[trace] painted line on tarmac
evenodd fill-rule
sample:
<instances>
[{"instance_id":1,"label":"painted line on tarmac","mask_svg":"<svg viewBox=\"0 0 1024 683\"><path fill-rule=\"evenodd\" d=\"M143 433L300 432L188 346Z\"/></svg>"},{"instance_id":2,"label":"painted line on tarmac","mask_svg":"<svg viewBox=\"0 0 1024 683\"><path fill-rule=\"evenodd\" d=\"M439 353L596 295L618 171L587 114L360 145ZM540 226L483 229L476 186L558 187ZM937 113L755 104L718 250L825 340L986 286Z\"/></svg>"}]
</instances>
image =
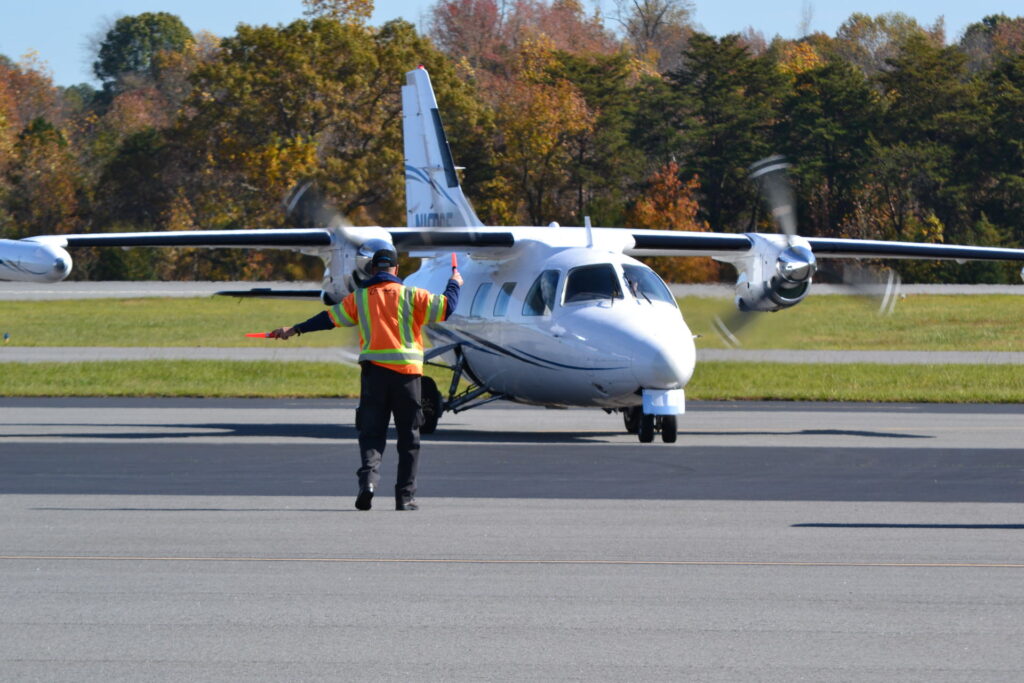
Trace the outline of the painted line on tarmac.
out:
<instances>
[{"instance_id":1,"label":"painted line on tarmac","mask_svg":"<svg viewBox=\"0 0 1024 683\"><path fill-rule=\"evenodd\" d=\"M520 559L410 558L399 558L261 557L106 556L21 555L0 556L0 561L95 561L118 562L195 562L218 563L238 562L245 563L323 563L346 564L421 564L466 565L530 565L627 566L764 567L851 568L969 568L992 569L1024 569L1024 563L984 563L962 562L916 563L859 562L769 561L663 560L597 560L575 559L560 560Z\"/></svg>"}]
</instances>

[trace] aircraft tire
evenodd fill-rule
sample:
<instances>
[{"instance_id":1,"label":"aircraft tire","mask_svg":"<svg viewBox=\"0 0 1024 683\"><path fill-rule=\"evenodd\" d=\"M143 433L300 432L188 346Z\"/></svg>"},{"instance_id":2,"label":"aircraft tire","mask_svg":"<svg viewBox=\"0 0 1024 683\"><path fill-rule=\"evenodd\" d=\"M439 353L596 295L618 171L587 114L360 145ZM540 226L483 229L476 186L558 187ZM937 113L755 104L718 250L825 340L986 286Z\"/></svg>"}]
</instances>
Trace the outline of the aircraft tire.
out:
<instances>
[{"instance_id":1,"label":"aircraft tire","mask_svg":"<svg viewBox=\"0 0 1024 683\"><path fill-rule=\"evenodd\" d=\"M638 438L641 443L650 443L653 441L655 429L654 428L655 416L646 414L641 416L638 432Z\"/></svg>"},{"instance_id":2,"label":"aircraft tire","mask_svg":"<svg viewBox=\"0 0 1024 683\"><path fill-rule=\"evenodd\" d=\"M677 416L673 415L667 415L660 418L660 428L662 441L665 443L675 443L677 439Z\"/></svg>"},{"instance_id":3,"label":"aircraft tire","mask_svg":"<svg viewBox=\"0 0 1024 683\"><path fill-rule=\"evenodd\" d=\"M639 430L642 416L642 409L638 406L635 406L622 409L623 414L624 424L627 433L632 434L637 434Z\"/></svg>"},{"instance_id":4,"label":"aircraft tire","mask_svg":"<svg viewBox=\"0 0 1024 683\"><path fill-rule=\"evenodd\" d=\"M423 423L420 427L421 434L433 434L436 430L440 418L443 410L441 396L435 382L432 378L425 376L421 376L421 404L423 415Z\"/></svg>"}]
</instances>

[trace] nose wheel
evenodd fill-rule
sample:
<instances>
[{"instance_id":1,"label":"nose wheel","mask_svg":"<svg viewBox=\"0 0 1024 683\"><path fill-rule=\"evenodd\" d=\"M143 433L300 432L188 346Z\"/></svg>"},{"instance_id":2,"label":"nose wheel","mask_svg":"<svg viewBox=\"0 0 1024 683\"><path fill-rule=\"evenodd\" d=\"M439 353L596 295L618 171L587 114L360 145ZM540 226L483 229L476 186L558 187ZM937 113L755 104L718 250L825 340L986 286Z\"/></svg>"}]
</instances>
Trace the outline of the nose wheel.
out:
<instances>
[{"instance_id":1,"label":"nose wheel","mask_svg":"<svg viewBox=\"0 0 1024 683\"><path fill-rule=\"evenodd\" d=\"M665 443L675 443L677 438L677 416L674 415L658 416L659 430L661 434L662 441Z\"/></svg>"},{"instance_id":2,"label":"nose wheel","mask_svg":"<svg viewBox=\"0 0 1024 683\"><path fill-rule=\"evenodd\" d=\"M643 414L641 406L623 409L624 426L628 434L636 434L641 443L652 443L655 433L660 433L663 443L675 443L677 438L677 416L673 415L656 416Z\"/></svg>"}]
</instances>

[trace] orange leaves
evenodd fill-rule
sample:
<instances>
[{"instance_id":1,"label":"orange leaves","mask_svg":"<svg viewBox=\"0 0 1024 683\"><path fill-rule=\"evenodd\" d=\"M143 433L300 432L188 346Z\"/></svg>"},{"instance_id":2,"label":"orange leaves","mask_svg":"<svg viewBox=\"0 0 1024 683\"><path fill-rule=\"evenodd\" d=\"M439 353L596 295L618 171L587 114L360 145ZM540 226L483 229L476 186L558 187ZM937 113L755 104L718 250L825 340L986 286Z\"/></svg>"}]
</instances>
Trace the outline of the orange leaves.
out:
<instances>
[{"instance_id":1,"label":"orange leaves","mask_svg":"<svg viewBox=\"0 0 1024 683\"><path fill-rule=\"evenodd\" d=\"M709 229L706 223L698 218L699 205L696 198L700 185L696 176L685 182L681 180L679 165L673 161L660 168L649 180L648 189L634 205L628 214L628 222L632 227L650 229L684 231L705 231ZM669 282L709 282L718 280L719 267L711 258L682 258L658 257L645 260Z\"/></svg>"},{"instance_id":2,"label":"orange leaves","mask_svg":"<svg viewBox=\"0 0 1024 683\"><path fill-rule=\"evenodd\" d=\"M778 61L778 69L784 73L794 76L819 67L825 62L812 44L804 42L785 42L781 48Z\"/></svg>"},{"instance_id":3,"label":"orange leaves","mask_svg":"<svg viewBox=\"0 0 1024 683\"><path fill-rule=\"evenodd\" d=\"M699 231L708 231L707 224L697 218L699 206L695 196L699 189L699 181L695 176L685 183L681 180L679 165L673 160L661 168L649 179L648 189L636 203L630 213L630 223L636 227L653 229Z\"/></svg>"}]
</instances>

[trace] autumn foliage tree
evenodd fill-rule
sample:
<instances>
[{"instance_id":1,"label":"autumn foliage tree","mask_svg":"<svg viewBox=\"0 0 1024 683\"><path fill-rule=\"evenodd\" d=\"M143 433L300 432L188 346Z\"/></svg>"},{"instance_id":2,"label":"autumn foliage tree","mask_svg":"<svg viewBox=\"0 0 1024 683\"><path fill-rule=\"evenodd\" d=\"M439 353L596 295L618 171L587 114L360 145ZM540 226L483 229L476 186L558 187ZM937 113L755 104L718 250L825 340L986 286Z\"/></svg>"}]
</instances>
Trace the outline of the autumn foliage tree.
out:
<instances>
[{"instance_id":1,"label":"autumn foliage tree","mask_svg":"<svg viewBox=\"0 0 1024 683\"><path fill-rule=\"evenodd\" d=\"M853 15L834 33L767 41L754 26L741 35L715 37L691 27L689 0L624 0L616 4L617 31L584 0L437 0L427 13L428 36L402 21L371 27L372 0L304 0L305 19L278 26L241 26L223 38L191 33L173 14L147 13L117 21L97 48L96 65L104 86L55 87L43 62L30 56L18 62L0 56L0 237L60 232L280 227L289 224L281 200L300 181L313 180L320 194L357 224L405 225L400 89L404 72L421 64L429 70L464 189L486 224L579 224L589 215L595 224L740 232L775 229L747 175L750 162L780 152L791 159L801 234L1024 245L1024 124L1024 18L992 14L969 26L957 43L947 46L941 22L925 27L906 14ZM74 277L317 277L322 264L281 251L76 250ZM901 263L904 279L1016 280L1006 268ZM671 280L713 277L714 264L675 259L657 265Z\"/></svg>"},{"instance_id":2,"label":"autumn foliage tree","mask_svg":"<svg viewBox=\"0 0 1024 683\"><path fill-rule=\"evenodd\" d=\"M515 66L515 77L501 83L496 111L496 122L499 133L498 152L498 166L505 178L514 220L532 225L542 225L553 220L571 222L575 216L570 167L573 161L572 140L592 129L595 118L578 89L566 79L550 77L556 66L556 56L550 41L538 41L524 45Z\"/></svg>"},{"instance_id":3,"label":"autumn foliage tree","mask_svg":"<svg viewBox=\"0 0 1024 683\"><path fill-rule=\"evenodd\" d=\"M599 13L587 14L580 0L533 1L529 0L438 0L429 13L429 35L442 50L451 57L465 63L488 87L493 77L501 79L514 78L521 52L530 44L544 43L552 49L575 54L612 54L620 48L612 33L605 27Z\"/></svg>"},{"instance_id":4,"label":"autumn foliage tree","mask_svg":"<svg viewBox=\"0 0 1024 683\"><path fill-rule=\"evenodd\" d=\"M698 197L700 183L695 176L683 182L679 165L673 161L659 168L649 179L647 188L629 211L627 220L631 226L639 228L680 231L708 231L708 224L698 217L699 210ZM644 260L665 279L671 282L713 282L719 279L719 265L709 257L682 258L662 257L652 257Z\"/></svg>"},{"instance_id":5,"label":"autumn foliage tree","mask_svg":"<svg viewBox=\"0 0 1024 683\"><path fill-rule=\"evenodd\" d=\"M0 62L0 237L17 238L46 233L66 233L83 227L88 200L86 185L73 142L62 128L65 123L59 95L44 67L31 57L19 64Z\"/></svg>"}]
</instances>

